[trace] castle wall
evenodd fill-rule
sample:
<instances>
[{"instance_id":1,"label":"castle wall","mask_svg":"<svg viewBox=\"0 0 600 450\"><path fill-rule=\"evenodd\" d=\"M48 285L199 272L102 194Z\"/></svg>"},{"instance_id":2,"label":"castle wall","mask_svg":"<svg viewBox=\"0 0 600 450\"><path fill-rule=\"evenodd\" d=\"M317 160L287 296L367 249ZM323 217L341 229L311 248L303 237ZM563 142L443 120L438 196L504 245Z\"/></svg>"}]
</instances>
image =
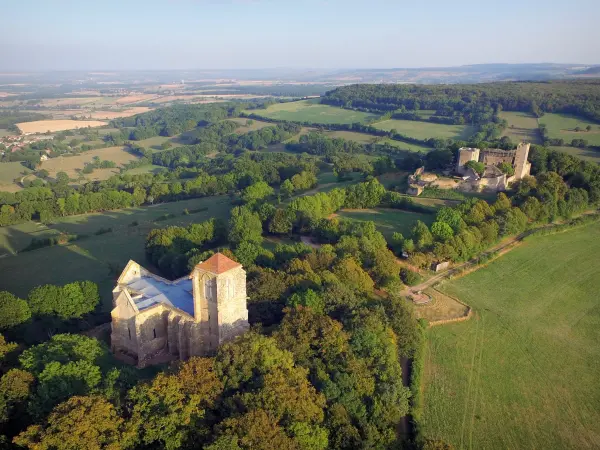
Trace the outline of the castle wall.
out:
<instances>
[{"instance_id":1,"label":"castle wall","mask_svg":"<svg viewBox=\"0 0 600 450\"><path fill-rule=\"evenodd\" d=\"M477 148L460 148L459 151L459 155L456 170L459 174L464 174L465 170L466 170L464 166L467 162L472 161L479 161L480 155L480 150Z\"/></svg>"},{"instance_id":2,"label":"castle wall","mask_svg":"<svg viewBox=\"0 0 600 450\"><path fill-rule=\"evenodd\" d=\"M530 144L520 143L517 148L515 158L515 165L514 163L515 171L515 178L520 179L525 176L529 175L530 171L531 165L528 161L528 155L530 147Z\"/></svg>"},{"instance_id":3,"label":"castle wall","mask_svg":"<svg viewBox=\"0 0 600 450\"><path fill-rule=\"evenodd\" d=\"M495 166L503 162L506 162L512 165L514 158L514 154L489 153L484 150L483 155L482 162L487 165L493 165Z\"/></svg>"}]
</instances>

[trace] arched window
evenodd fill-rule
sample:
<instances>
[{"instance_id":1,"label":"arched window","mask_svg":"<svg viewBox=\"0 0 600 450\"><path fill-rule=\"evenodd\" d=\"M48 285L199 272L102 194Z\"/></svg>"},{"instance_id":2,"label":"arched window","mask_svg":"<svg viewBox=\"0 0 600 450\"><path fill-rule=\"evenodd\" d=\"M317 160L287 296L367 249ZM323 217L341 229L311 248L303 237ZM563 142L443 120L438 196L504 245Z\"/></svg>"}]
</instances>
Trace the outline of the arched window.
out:
<instances>
[{"instance_id":1,"label":"arched window","mask_svg":"<svg viewBox=\"0 0 600 450\"><path fill-rule=\"evenodd\" d=\"M214 300L215 291L214 286L214 280L208 278L205 282L205 292L204 292L206 300Z\"/></svg>"},{"instance_id":2,"label":"arched window","mask_svg":"<svg viewBox=\"0 0 600 450\"><path fill-rule=\"evenodd\" d=\"M226 288L227 298L231 298L234 297L235 293L235 285L234 280L230 279L232 278L227 278L226 281Z\"/></svg>"}]
</instances>

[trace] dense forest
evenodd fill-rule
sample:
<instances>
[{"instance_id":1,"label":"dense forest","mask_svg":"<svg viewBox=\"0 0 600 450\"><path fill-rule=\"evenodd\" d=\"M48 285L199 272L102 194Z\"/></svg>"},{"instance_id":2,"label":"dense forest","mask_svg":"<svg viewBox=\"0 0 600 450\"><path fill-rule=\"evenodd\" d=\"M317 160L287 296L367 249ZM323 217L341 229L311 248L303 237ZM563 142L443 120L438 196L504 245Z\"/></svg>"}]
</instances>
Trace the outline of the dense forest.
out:
<instances>
[{"instance_id":1,"label":"dense forest","mask_svg":"<svg viewBox=\"0 0 600 450\"><path fill-rule=\"evenodd\" d=\"M487 108L529 112L538 116L546 112L555 112L577 114L600 123L600 81L594 80L580 81L514 82L487 83L468 85L456 84L452 85L360 84L342 87L330 91L321 99L322 103L343 107L384 113L397 111L402 114L408 110L435 110L438 117L451 117L455 115L462 117L466 123L480 123L477 117L481 110Z\"/></svg>"}]
</instances>

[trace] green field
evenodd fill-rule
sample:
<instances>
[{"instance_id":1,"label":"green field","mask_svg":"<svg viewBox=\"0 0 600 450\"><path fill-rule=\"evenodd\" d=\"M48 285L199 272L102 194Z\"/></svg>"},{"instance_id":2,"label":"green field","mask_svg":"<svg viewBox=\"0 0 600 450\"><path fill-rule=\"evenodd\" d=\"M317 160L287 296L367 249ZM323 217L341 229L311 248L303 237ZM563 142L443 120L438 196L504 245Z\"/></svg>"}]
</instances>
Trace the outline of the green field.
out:
<instances>
[{"instance_id":1,"label":"green field","mask_svg":"<svg viewBox=\"0 0 600 450\"><path fill-rule=\"evenodd\" d=\"M144 246L146 235L153 228L201 222L212 217L226 218L231 207L228 197L222 196L199 199L195 199L144 207L100 213L66 217L46 227L32 222L13 226L0 228L0 277L0 290L7 290L23 297L35 286L48 283L61 284L77 280L90 280L100 284L102 298L109 301L115 277L109 270L110 265L121 269L130 258L146 265ZM48 247L14 255L9 254L27 247L33 237L40 238L59 233L61 232L91 235L69 245ZM182 214L184 209L192 210L207 207L207 210L187 215ZM113 232L97 235L93 234L102 228L112 228ZM173 219L155 221L166 214L175 214ZM134 221L138 222L138 226L131 226Z\"/></svg>"},{"instance_id":2,"label":"green field","mask_svg":"<svg viewBox=\"0 0 600 450\"><path fill-rule=\"evenodd\" d=\"M19 177L23 172L30 173L31 170L22 165L21 162L6 162L4 163L0 163L0 190L7 190L14 191L16 186L13 180Z\"/></svg>"},{"instance_id":3,"label":"green field","mask_svg":"<svg viewBox=\"0 0 600 450\"><path fill-rule=\"evenodd\" d=\"M278 120L282 120L302 122L308 122L328 124L349 124L359 122L364 123L370 119L375 119L377 116L362 112L339 108L327 105L320 104L318 99L279 103L270 106L265 110L255 110L258 115Z\"/></svg>"},{"instance_id":4,"label":"green field","mask_svg":"<svg viewBox=\"0 0 600 450\"><path fill-rule=\"evenodd\" d=\"M417 220L420 220L429 225L434 221L435 217L433 214L425 214L385 208L377 208L373 209L353 210L348 209L339 211L338 215L342 218L359 221L371 221L375 222L377 229L389 240L394 232L400 232L406 236L410 235L411 231Z\"/></svg>"},{"instance_id":5,"label":"green field","mask_svg":"<svg viewBox=\"0 0 600 450\"><path fill-rule=\"evenodd\" d=\"M329 131L324 134L327 136L333 138L340 138L357 142L364 144L376 143L381 144L386 144L401 149L409 151L417 151L428 152L432 148L416 144L402 142L385 137L376 136L366 133L340 130L342 131Z\"/></svg>"},{"instance_id":6,"label":"green field","mask_svg":"<svg viewBox=\"0 0 600 450\"><path fill-rule=\"evenodd\" d=\"M582 148L566 146L550 146L549 149L560 151L576 157L581 159L593 162L600 163L600 150L596 150L591 148Z\"/></svg>"},{"instance_id":7,"label":"green field","mask_svg":"<svg viewBox=\"0 0 600 450\"><path fill-rule=\"evenodd\" d=\"M225 120L236 122L240 126L236 129L236 133L241 134L247 133L247 132L261 129L265 127L271 126L275 126L275 124L254 119L240 118L229 118ZM246 124L249 120L253 122L249 125Z\"/></svg>"},{"instance_id":8,"label":"green field","mask_svg":"<svg viewBox=\"0 0 600 450\"><path fill-rule=\"evenodd\" d=\"M550 138L555 139L561 138L565 140L565 143L570 143L572 139L583 139L587 141L589 145L600 146L600 124L591 122L579 117L563 114L546 113L542 117L538 119L541 124L545 124L548 130L548 134ZM589 132L584 130L588 125L592 127ZM575 131L575 127L579 127L582 131Z\"/></svg>"},{"instance_id":9,"label":"green field","mask_svg":"<svg viewBox=\"0 0 600 450\"><path fill-rule=\"evenodd\" d=\"M393 119L383 121L373 124L373 127L387 131L394 129L399 133L407 136L419 139L438 138L444 138L466 140L474 133L474 128L468 125L453 125L439 124L428 122L405 120L400 120Z\"/></svg>"},{"instance_id":10,"label":"green field","mask_svg":"<svg viewBox=\"0 0 600 450\"><path fill-rule=\"evenodd\" d=\"M503 111L499 114L501 118L507 120L508 126L503 133L502 136L508 136L515 144L522 141L540 145L541 141L538 129L538 123L535 117L528 113L520 112Z\"/></svg>"},{"instance_id":11,"label":"green field","mask_svg":"<svg viewBox=\"0 0 600 450\"><path fill-rule=\"evenodd\" d=\"M148 173L159 173L157 172L168 170L165 167L151 164L146 165L142 166L136 168L127 170L125 173L131 175L141 174Z\"/></svg>"},{"instance_id":12,"label":"green field","mask_svg":"<svg viewBox=\"0 0 600 450\"><path fill-rule=\"evenodd\" d=\"M441 290L464 301L475 309L475 317L466 322L430 328L425 368L424 392L425 402L422 430L426 437L445 439L457 448L490 449L535 449L600 448L600 307L598 267L600 248L600 224L596 224L559 234L532 238L488 266L462 278L442 285Z\"/></svg>"}]
</instances>

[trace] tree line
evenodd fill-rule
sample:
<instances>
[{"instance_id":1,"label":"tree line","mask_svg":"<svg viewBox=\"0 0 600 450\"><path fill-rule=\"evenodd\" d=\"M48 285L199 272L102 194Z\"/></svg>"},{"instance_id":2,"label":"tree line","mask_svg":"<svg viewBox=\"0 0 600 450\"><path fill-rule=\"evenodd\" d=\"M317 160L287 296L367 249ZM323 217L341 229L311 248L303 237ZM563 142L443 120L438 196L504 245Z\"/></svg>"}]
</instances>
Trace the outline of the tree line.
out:
<instances>
[{"instance_id":1,"label":"tree line","mask_svg":"<svg viewBox=\"0 0 600 450\"><path fill-rule=\"evenodd\" d=\"M476 116L478 109L483 108L497 109L499 105L503 110L530 112L538 116L546 112L554 112L576 114L600 123L600 82L596 80L583 80L567 81L561 80L544 82L500 82L494 83L442 85L374 84L360 84L341 87L328 92L320 99L322 103L348 108L358 108L370 111L384 113L399 110L435 110L437 115L444 117L454 116L456 112L464 116L466 123L481 123Z\"/></svg>"}]
</instances>

